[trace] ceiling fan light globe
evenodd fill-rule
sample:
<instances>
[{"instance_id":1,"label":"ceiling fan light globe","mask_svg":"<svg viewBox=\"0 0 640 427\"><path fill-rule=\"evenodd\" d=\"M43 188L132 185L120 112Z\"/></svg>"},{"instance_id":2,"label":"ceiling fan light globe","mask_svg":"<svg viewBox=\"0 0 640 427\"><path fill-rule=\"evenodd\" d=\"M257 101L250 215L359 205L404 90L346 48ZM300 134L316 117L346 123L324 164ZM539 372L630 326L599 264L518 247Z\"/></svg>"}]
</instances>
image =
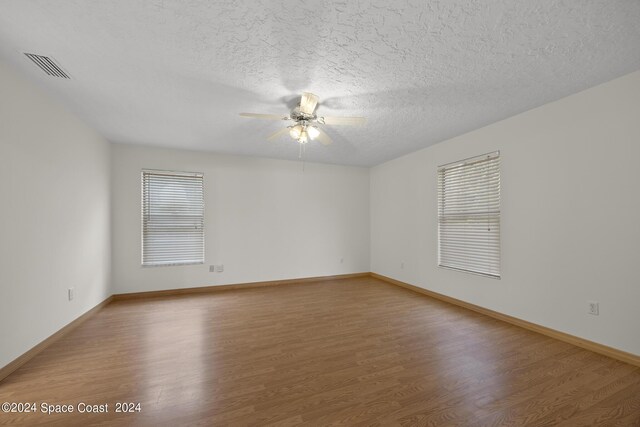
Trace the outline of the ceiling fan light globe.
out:
<instances>
[{"instance_id":1,"label":"ceiling fan light globe","mask_svg":"<svg viewBox=\"0 0 640 427\"><path fill-rule=\"evenodd\" d=\"M303 129L301 125L296 125L291 128L289 134L290 132L290 136L294 139L299 139L303 131Z\"/></svg>"},{"instance_id":2,"label":"ceiling fan light globe","mask_svg":"<svg viewBox=\"0 0 640 427\"><path fill-rule=\"evenodd\" d=\"M307 132L303 130L300 135L298 139L298 142L302 144L304 144L308 142L308 136Z\"/></svg>"},{"instance_id":3,"label":"ceiling fan light globe","mask_svg":"<svg viewBox=\"0 0 640 427\"><path fill-rule=\"evenodd\" d=\"M316 127L312 126L311 126L307 128L306 131L308 135L311 140L315 140L318 136L320 132L319 131Z\"/></svg>"}]
</instances>

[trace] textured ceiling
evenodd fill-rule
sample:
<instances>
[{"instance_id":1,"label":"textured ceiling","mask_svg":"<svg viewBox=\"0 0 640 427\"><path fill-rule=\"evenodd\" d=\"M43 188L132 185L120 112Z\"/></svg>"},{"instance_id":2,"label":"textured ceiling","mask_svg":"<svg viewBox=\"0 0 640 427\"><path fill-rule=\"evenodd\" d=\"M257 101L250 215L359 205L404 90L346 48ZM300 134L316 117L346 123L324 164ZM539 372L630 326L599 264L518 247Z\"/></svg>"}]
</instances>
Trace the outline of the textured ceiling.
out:
<instances>
[{"instance_id":1,"label":"textured ceiling","mask_svg":"<svg viewBox=\"0 0 640 427\"><path fill-rule=\"evenodd\" d=\"M291 159L298 158L297 145L287 137L268 143L265 137L285 124L238 117L239 112L286 114L292 99L302 91L311 91L321 96L320 114L366 116L369 122L362 128L332 127L326 130L335 141L331 146L308 144L306 160L340 164L373 165L543 104L622 75L640 69L640 0L562 1L552 0L492 1L266 1L0 0L0 56L46 89L110 141ZM54 57L72 76L72 81L47 77L20 53L30 52Z\"/></svg>"}]
</instances>

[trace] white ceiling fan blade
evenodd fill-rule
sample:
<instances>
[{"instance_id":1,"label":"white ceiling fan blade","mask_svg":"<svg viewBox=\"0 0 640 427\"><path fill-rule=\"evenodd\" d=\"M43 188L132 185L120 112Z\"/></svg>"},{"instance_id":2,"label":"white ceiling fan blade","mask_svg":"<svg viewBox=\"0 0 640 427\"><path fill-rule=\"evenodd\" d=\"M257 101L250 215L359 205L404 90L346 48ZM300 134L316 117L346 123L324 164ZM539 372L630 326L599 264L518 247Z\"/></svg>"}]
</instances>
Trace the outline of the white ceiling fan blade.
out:
<instances>
[{"instance_id":1,"label":"white ceiling fan blade","mask_svg":"<svg viewBox=\"0 0 640 427\"><path fill-rule=\"evenodd\" d=\"M324 145L328 145L332 143L333 142L331 138L321 129L318 128L318 135L315 139L319 141L320 143Z\"/></svg>"},{"instance_id":2,"label":"white ceiling fan blade","mask_svg":"<svg viewBox=\"0 0 640 427\"><path fill-rule=\"evenodd\" d=\"M239 113L240 116L254 118L273 120L289 120L288 116L270 114L248 113Z\"/></svg>"},{"instance_id":3,"label":"white ceiling fan blade","mask_svg":"<svg viewBox=\"0 0 640 427\"><path fill-rule=\"evenodd\" d=\"M301 98L300 105L300 109L303 113L308 114L313 114L318 102L319 98L317 95L307 92L303 92Z\"/></svg>"},{"instance_id":4,"label":"white ceiling fan blade","mask_svg":"<svg viewBox=\"0 0 640 427\"><path fill-rule=\"evenodd\" d=\"M289 128L287 127L285 127L281 129L270 135L267 139L268 141L272 141L285 134L289 132Z\"/></svg>"},{"instance_id":5,"label":"white ceiling fan blade","mask_svg":"<svg viewBox=\"0 0 640 427\"><path fill-rule=\"evenodd\" d=\"M367 119L363 117L330 117L324 116L326 117L320 117L319 119L323 120L324 124L331 125L339 125L356 126L365 124Z\"/></svg>"}]
</instances>

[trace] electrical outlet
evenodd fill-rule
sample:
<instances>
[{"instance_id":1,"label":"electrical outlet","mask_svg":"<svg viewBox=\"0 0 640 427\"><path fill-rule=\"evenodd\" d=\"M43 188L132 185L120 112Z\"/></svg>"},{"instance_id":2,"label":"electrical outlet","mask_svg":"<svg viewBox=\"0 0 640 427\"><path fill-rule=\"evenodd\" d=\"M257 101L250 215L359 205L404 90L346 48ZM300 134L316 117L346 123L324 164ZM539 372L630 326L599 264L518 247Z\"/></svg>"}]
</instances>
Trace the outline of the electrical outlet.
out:
<instances>
[{"instance_id":1,"label":"electrical outlet","mask_svg":"<svg viewBox=\"0 0 640 427\"><path fill-rule=\"evenodd\" d=\"M217 266L213 265L210 265L209 268L209 272L215 272L215 267Z\"/></svg>"},{"instance_id":2,"label":"electrical outlet","mask_svg":"<svg viewBox=\"0 0 640 427\"><path fill-rule=\"evenodd\" d=\"M589 301L588 304L588 313L592 315L599 315L599 302L591 301Z\"/></svg>"},{"instance_id":3,"label":"electrical outlet","mask_svg":"<svg viewBox=\"0 0 640 427\"><path fill-rule=\"evenodd\" d=\"M404 262L401 262L400 264L400 268L403 269L404 269Z\"/></svg>"},{"instance_id":4,"label":"electrical outlet","mask_svg":"<svg viewBox=\"0 0 640 427\"><path fill-rule=\"evenodd\" d=\"M344 262L344 258L340 258L340 263L343 264Z\"/></svg>"},{"instance_id":5,"label":"electrical outlet","mask_svg":"<svg viewBox=\"0 0 640 427\"><path fill-rule=\"evenodd\" d=\"M224 271L224 265L222 264L216 266L216 272L218 272L219 273Z\"/></svg>"},{"instance_id":6,"label":"electrical outlet","mask_svg":"<svg viewBox=\"0 0 640 427\"><path fill-rule=\"evenodd\" d=\"M68 288L68 300L70 301L74 299L75 293L74 288Z\"/></svg>"}]
</instances>

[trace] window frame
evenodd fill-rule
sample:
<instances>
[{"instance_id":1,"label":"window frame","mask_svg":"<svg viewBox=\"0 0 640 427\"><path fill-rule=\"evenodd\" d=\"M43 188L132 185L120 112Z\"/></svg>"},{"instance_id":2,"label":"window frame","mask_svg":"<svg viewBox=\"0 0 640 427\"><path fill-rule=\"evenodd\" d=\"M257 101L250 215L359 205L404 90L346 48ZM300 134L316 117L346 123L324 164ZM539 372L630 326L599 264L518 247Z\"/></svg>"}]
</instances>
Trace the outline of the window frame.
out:
<instances>
[{"instance_id":1,"label":"window frame","mask_svg":"<svg viewBox=\"0 0 640 427\"><path fill-rule=\"evenodd\" d=\"M493 151L488 153L441 165L437 167L437 221L438 225L437 236L438 241L437 254L437 266L441 268L500 280L502 276L502 251L501 244L502 236L501 232L502 212L502 202L501 175L502 161L500 151ZM459 266L454 266L443 263L442 256L443 222L447 217L452 218L452 214L445 215L443 203L445 196L444 181L444 177L443 173L454 168L469 166L482 162L488 162L491 161L496 161L497 189L497 211L488 213L485 217L494 219L497 229L497 246L495 252L497 255L497 274L490 272L486 269L482 272L480 267L473 267L463 268ZM467 214L467 217L472 217L474 214Z\"/></svg>"},{"instance_id":2,"label":"window frame","mask_svg":"<svg viewBox=\"0 0 640 427\"><path fill-rule=\"evenodd\" d=\"M206 237L205 232L205 188L204 173L200 172L177 171L173 170L142 169L140 173L141 222L140 225L141 235L140 263L141 267L146 268L177 266L202 265L205 263L205 241ZM202 237L202 243L201 260L195 261L188 261L150 262L145 262L145 206L149 206L145 202L145 175L166 176L193 178L198 178L202 181L200 185L202 198L201 203L201 225L200 230Z\"/></svg>"}]
</instances>

